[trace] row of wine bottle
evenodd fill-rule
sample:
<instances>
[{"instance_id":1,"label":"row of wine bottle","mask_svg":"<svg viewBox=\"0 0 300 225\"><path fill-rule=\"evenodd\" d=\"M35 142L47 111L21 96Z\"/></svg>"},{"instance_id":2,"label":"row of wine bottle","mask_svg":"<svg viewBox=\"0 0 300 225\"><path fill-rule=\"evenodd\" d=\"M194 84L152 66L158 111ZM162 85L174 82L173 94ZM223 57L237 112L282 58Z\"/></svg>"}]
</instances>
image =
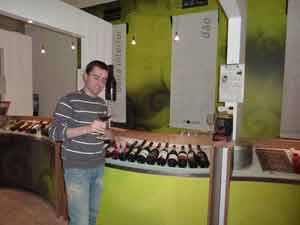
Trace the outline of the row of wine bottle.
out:
<instances>
[{"instance_id":1,"label":"row of wine bottle","mask_svg":"<svg viewBox=\"0 0 300 225\"><path fill-rule=\"evenodd\" d=\"M137 141L137 140L132 143L127 143L126 147L118 149L115 147L114 143L109 144L105 144L106 156L108 158L118 159L122 161L137 162L142 164L146 163L152 165L156 164L162 166L168 165L170 167L177 167L184 168L188 166L191 168L195 168L199 167L204 168L209 168L209 161L206 153L202 150L200 145L196 145L196 149L194 149L190 143L187 147L186 145L181 145L178 149L178 145L166 143L156 143L143 140Z\"/></svg>"},{"instance_id":2,"label":"row of wine bottle","mask_svg":"<svg viewBox=\"0 0 300 225\"><path fill-rule=\"evenodd\" d=\"M5 130L19 132L23 132L33 134L37 134L40 130L41 134L41 135L48 136L48 131L51 124L49 121L43 120L9 120L7 124L4 128Z\"/></svg>"}]
</instances>

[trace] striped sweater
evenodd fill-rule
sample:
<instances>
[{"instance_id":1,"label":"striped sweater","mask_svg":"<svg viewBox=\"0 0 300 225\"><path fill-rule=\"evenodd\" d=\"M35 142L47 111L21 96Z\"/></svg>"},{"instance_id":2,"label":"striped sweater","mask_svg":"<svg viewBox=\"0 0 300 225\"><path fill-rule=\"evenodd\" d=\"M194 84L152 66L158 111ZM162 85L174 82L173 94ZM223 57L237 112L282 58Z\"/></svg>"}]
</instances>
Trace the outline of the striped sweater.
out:
<instances>
[{"instance_id":1,"label":"striped sweater","mask_svg":"<svg viewBox=\"0 0 300 225\"><path fill-rule=\"evenodd\" d=\"M100 115L107 115L107 107L105 101L99 97L94 98L89 96L82 90L76 92L68 94L60 99L53 114L53 122L49 130L49 137L55 141L62 141L62 157L65 168L93 168L99 166L103 166L105 162L105 153L103 149L103 140L99 139L99 135L91 134L87 134L72 138L67 138L66 131L69 128L74 128L91 124Z\"/></svg>"}]
</instances>

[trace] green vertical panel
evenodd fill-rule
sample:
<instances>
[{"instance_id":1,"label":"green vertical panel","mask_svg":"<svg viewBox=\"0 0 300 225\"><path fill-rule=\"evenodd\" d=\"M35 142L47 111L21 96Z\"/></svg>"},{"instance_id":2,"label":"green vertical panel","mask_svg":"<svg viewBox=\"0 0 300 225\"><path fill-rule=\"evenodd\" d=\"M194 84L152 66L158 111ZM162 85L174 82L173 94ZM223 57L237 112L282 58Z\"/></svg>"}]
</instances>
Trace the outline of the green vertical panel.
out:
<instances>
[{"instance_id":1,"label":"green vertical panel","mask_svg":"<svg viewBox=\"0 0 300 225\"><path fill-rule=\"evenodd\" d=\"M246 72L245 101L243 105L241 136L248 137L274 137L279 136L280 128L281 105L284 68L285 45L286 29L286 0L265 0L261 1L255 0L249 0L247 11L247 30L246 53Z\"/></svg>"},{"instance_id":2,"label":"green vertical panel","mask_svg":"<svg viewBox=\"0 0 300 225\"><path fill-rule=\"evenodd\" d=\"M103 197L101 205L101 210L97 224L100 225L153 225L202 225L207 224L208 206L209 178L193 178L157 175L152 175L140 173L128 172L116 169L106 168L105 172Z\"/></svg>"},{"instance_id":3,"label":"green vertical panel","mask_svg":"<svg viewBox=\"0 0 300 225\"><path fill-rule=\"evenodd\" d=\"M113 23L129 23L129 31L127 38L127 105L129 119L129 127L134 129L154 131L178 131L169 127L170 95L171 41L172 43L170 17L174 15L199 12L215 9L221 9L217 0L210 0L208 6L181 9L179 0L127 0L121 1L122 9L122 19ZM241 136L248 137L274 137L279 135L281 110L282 86L283 79L286 24L286 0L249 0L247 12L246 74L245 99L242 118ZM222 9L220 11L218 46L218 66L226 61L227 20ZM101 6L88 10L95 15L100 15ZM136 34L137 45L133 47L130 43L133 34Z\"/></svg>"},{"instance_id":4,"label":"green vertical panel","mask_svg":"<svg viewBox=\"0 0 300 225\"><path fill-rule=\"evenodd\" d=\"M207 6L196 7L185 9L181 9L181 0L121 0L122 10L122 18L118 21L114 21L114 24L121 23L128 23L127 46L126 68L127 70L126 86L127 90L127 113L129 116L129 127L134 129L164 132L162 131L175 132L179 129L169 128L170 102L170 91L171 59L172 33L171 16L183 14L201 12L220 8L217 0L210 0ZM220 10L220 16L218 46L218 63L224 63L226 50L226 22L227 20L222 10ZM88 11L96 16L102 14L98 12L102 8L98 6L93 9L89 7ZM137 45L131 46L131 39L133 34L135 34Z\"/></svg>"},{"instance_id":5,"label":"green vertical panel","mask_svg":"<svg viewBox=\"0 0 300 225\"><path fill-rule=\"evenodd\" d=\"M231 182L230 193L229 207L228 224L231 225L300 225L300 185L279 184L274 183L252 182L240 182L234 181Z\"/></svg>"}]
</instances>

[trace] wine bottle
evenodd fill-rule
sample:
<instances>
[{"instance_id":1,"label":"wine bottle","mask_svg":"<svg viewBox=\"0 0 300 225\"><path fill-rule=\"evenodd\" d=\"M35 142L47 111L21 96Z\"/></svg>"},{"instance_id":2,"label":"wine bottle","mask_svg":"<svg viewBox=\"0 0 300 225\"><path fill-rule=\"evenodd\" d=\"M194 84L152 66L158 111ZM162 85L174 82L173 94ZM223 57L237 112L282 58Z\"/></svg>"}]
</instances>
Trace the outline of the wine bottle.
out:
<instances>
[{"instance_id":1,"label":"wine bottle","mask_svg":"<svg viewBox=\"0 0 300 225\"><path fill-rule=\"evenodd\" d=\"M168 150L169 146L168 142L167 142L163 150L160 151L158 156L157 159L157 164L161 166L164 166L166 164L167 160L167 158L169 150L169 148Z\"/></svg>"},{"instance_id":2,"label":"wine bottle","mask_svg":"<svg viewBox=\"0 0 300 225\"><path fill-rule=\"evenodd\" d=\"M30 133L33 134L37 134L40 129L41 132L42 122L43 121L37 121L33 126L31 129Z\"/></svg>"},{"instance_id":3,"label":"wine bottle","mask_svg":"<svg viewBox=\"0 0 300 225\"><path fill-rule=\"evenodd\" d=\"M182 168L185 168L187 166L188 156L186 151L185 150L185 146L183 145L182 144L180 152L178 154L178 166Z\"/></svg>"},{"instance_id":4,"label":"wine bottle","mask_svg":"<svg viewBox=\"0 0 300 225\"><path fill-rule=\"evenodd\" d=\"M113 153L115 149L115 148L114 144L116 143L112 142L110 143L105 144L106 146L104 147L105 151L106 158L108 158L112 157Z\"/></svg>"},{"instance_id":5,"label":"wine bottle","mask_svg":"<svg viewBox=\"0 0 300 225\"><path fill-rule=\"evenodd\" d=\"M24 131L26 132L24 133L31 133L33 126L37 123L33 121L34 122L30 122L32 123L27 127L26 127Z\"/></svg>"},{"instance_id":6,"label":"wine bottle","mask_svg":"<svg viewBox=\"0 0 300 225\"><path fill-rule=\"evenodd\" d=\"M190 143L188 146L189 147L188 156L188 163L190 168L197 168L198 164L197 164L195 152L193 151L192 146Z\"/></svg>"},{"instance_id":7,"label":"wine bottle","mask_svg":"<svg viewBox=\"0 0 300 225\"><path fill-rule=\"evenodd\" d=\"M106 82L105 93L105 99L108 100L112 101L116 101L117 89L117 83L115 78L114 73L113 65L109 65L108 68L108 78Z\"/></svg>"},{"instance_id":8,"label":"wine bottle","mask_svg":"<svg viewBox=\"0 0 300 225\"><path fill-rule=\"evenodd\" d=\"M148 141L144 140L142 140L144 141L140 144L134 147L128 154L128 161L133 162L136 160L136 157L140 150L146 143Z\"/></svg>"},{"instance_id":9,"label":"wine bottle","mask_svg":"<svg viewBox=\"0 0 300 225\"><path fill-rule=\"evenodd\" d=\"M19 121L17 121L15 125L10 128L11 131L15 131L19 129L19 127L23 125L25 122L26 121L21 120Z\"/></svg>"},{"instance_id":10,"label":"wine bottle","mask_svg":"<svg viewBox=\"0 0 300 225\"><path fill-rule=\"evenodd\" d=\"M8 121L4 127L4 130L6 130L10 131L11 127L13 127L16 123L16 121L14 120L8 120Z\"/></svg>"},{"instance_id":11,"label":"wine bottle","mask_svg":"<svg viewBox=\"0 0 300 225\"><path fill-rule=\"evenodd\" d=\"M170 152L168 156L167 163L169 167L176 167L176 166L178 163L178 154L176 149L176 145L173 145L172 150Z\"/></svg>"},{"instance_id":12,"label":"wine bottle","mask_svg":"<svg viewBox=\"0 0 300 225\"><path fill-rule=\"evenodd\" d=\"M197 161L199 166L202 168L208 168L210 163L209 162L208 158L205 152L201 149L200 145L197 145L196 158Z\"/></svg>"},{"instance_id":13,"label":"wine bottle","mask_svg":"<svg viewBox=\"0 0 300 225\"><path fill-rule=\"evenodd\" d=\"M145 163L148 156L150 152L151 147L153 146L153 142L149 142L151 143L147 146L141 149L137 155L137 162L139 163L143 163L141 164Z\"/></svg>"},{"instance_id":14,"label":"wine bottle","mask_svg":"<svg viewBox=\"0 0 300 225\"><path fill-rule=\"evenodd\" d=\"M42 135L47 136L48 136L50 125L51 127L51 123L48 121L42 121L41 132Z\"/></svg>"},{"instance_id":15,"label":"wine bottle","mask_svg":"<svg viewBox=\"0 0 300 225\"><path fill-rule=\"evenodd\" d=\"M10 131L11 131L11 130L15 125L16 127L16 125L18 121L14 120L9 120L8 124L5 126L5 130Z\"/></svg>"},{"instance_id":16,"label":"wine bottle","mask_svg":"<svg viewBox=\"0 0 300 225\"><path fill-rule=\"evenodd\" d=\"M159 155L159 150L161 146L161 143L158 143L157 146L151 149L149 155L148 155L146 160L147 164L151 165L155 164L156 161Z\"/></svg>"},{"instance_id":17,"label":"wine bottle","mask_svg":"<svg viewBox=\"0 0 300 225\"><path fill-rule=\"evenodd\" d=\"M117 158L118 160L121 153L122 149L122 146L119 147L121 148L117 148L116 144L114 144L114 151L112 153L112 158L116 160Z\"/></svg>"},{"instance_id":18,"label":"wine bottle","mask_svg":"<svg viewBox=\"0 0 300 225\"><path fill-rule=\"evenodd\" d=\"M32 123L28 121L24 121L26 122L16 130L19 132L22 132L26 130L31 124Z\"/></svg>"},{"instance_id":19,"label":"wine bottle","mask_svg":"<svg viewBox=\"0 0 300 225\"><path fill-rule=\"evenodd\" d=\"M127 145L125 149L120 153L119 158L121 161L126 161L128 157L128 153L138 144L138 141L134 141L132 144L126 143L126 145Z\"/></svg>"}]
</instances>

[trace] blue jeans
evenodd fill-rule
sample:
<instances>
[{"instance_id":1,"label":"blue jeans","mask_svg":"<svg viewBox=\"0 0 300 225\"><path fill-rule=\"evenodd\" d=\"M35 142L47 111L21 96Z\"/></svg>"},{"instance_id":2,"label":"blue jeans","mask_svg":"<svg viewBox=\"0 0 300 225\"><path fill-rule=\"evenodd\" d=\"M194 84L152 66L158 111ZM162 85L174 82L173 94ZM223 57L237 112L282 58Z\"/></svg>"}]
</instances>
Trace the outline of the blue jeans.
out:
<instances>
[{"instance_id":1,"label":"blue jeans","mask_svg":"<svg viewBox=\"0 0 300 225\"><path fill-rule=\"evenodd\" d=\"M68 168L64 170L64 175L66 187L68 202L68 209L70 222L69 225L96 225L96 219L99 212L99 203L101 195L103 181L104 167L100 167L98 168L86 168L82 169L74 168Z\"/></svg>"}]
</instances>

